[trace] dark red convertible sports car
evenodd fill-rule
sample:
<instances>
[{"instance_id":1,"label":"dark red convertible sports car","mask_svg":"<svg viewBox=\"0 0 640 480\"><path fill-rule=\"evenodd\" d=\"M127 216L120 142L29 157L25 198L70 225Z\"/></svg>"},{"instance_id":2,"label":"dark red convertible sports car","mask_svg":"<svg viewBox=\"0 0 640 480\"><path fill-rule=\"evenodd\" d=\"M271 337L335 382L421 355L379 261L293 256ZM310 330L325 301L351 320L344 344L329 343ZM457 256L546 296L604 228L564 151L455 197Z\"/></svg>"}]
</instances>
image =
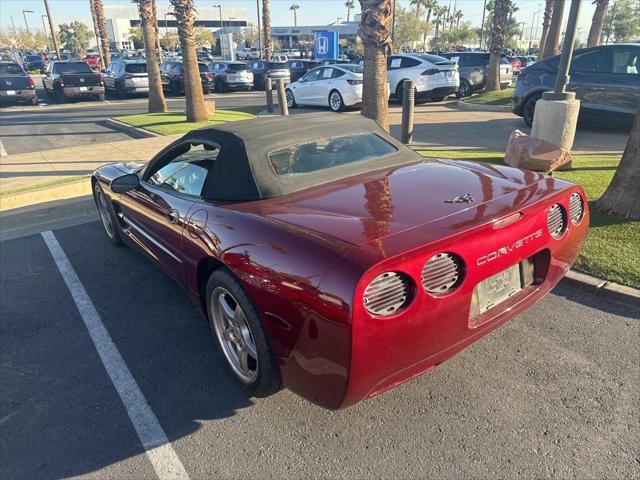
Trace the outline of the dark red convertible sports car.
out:
<instances>
[{"instance_id":1,"label":"dark red convertible sports car","mask_svg":"<svg viewBox=\"0 0 640 480\"><path fill-rule=\"evenodd\" d=\"M285 117L264 117L192 131L163 150L147 164L113 164L100 167L92 178L93 192L107 236L115 244L126 243L142 250L182 285L210 322L212 332L232 372L251 395L266 396L284 386L314 403L330 409L344 408L401 384L433 368L542 298L572 265L586 238L589 221L586 200L582 188L547 175L497 165L423 158L359 115L313 115Z\"/></svg>"}]
</instances>

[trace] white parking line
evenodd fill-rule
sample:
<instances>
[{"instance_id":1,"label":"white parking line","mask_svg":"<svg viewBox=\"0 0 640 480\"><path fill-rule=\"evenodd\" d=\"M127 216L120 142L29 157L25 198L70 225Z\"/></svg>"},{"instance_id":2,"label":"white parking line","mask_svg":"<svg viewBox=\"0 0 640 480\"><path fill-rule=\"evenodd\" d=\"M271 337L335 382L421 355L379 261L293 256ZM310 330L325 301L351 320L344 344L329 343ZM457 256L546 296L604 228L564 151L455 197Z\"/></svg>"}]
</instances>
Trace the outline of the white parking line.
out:
<instances>
[{"instance_id":1,"label":"white parking line","mask_svg":"<svg viewBox=\"0 0 640 480\"><path fill-rule=\"evenodd\" d=\"M3 144L2 140L0 140L0 157L7 156L8 156L8 154Z\"/></svg>"},{"instance_id":2,"label":"white parking line","mask_svg":"<svg viewBox=\"0 0 640 480\"><path fill-rule=\"evenodd\" d=\"M113 341L64 251L52 231L46 231L41 234L70 292L105 368L125 408L151 463L160 480L189 479L187 472L171 445L161 425L146 400Z\"/></svg>"}]
</instances>

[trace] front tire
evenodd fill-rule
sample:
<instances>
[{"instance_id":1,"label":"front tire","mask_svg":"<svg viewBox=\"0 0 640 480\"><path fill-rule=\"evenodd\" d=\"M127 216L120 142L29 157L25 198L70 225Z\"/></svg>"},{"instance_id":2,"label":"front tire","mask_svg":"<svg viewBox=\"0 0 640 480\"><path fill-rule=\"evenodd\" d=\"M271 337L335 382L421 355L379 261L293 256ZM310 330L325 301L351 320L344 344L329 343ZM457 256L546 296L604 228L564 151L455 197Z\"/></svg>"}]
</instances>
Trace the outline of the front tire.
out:
<instances>
[{"instance_id":1,"label":"front tire","mask_svg":"<svg viewBox=\"0 0 640 480\"><path fill-rule=\"evenodd\" d=\"M93 190L94 198L106 235L111 243L117 246L124 245L117 230L117 222L109 206L109 202L98 182L96 182Z\"/></svg>"},{"instance_id":2,"label":"front tire","mask_svg":"<svg viewBox=\"0 0 640 480\"><path fill-rule=\"evenodd\" d=\"M328 99L329 105L332 111L337 112L341 112L345 110L345 106L341 94L336 89L330 92Z\"/></svg>"},{"instance_id":3,"label":"front tire","mask_svg":"<svg viewBox=\"0 0 640 480\"><path fill-rule=\"evenodd\" d=\"M255 307L236 278L227 269L220 269L213 272L207 283L206 295L208 316L214 339L218 345L228 367L244 390L251 396L265 397L275 393L282 388L281 374Z\"/></svg>"},{"instance_id":4,"label":"front tire","mask_svg":"<svg viewBox=\"0 0 640 480\"><path fill-rule=\"evenodd\" d=\"M535 95L526 100L522 110L523 114L523 118L528 127L532 127L533 123L535 110L535 106L537 102L541 97L539 95Z\"/></svg>"},{"instance_id":5,"label":"front tire","mask_svg":"<svg viewBox=\"0 0 640 480\"><path fill-rule=\"evenodd\" d=\"M290 89L286 89L285 94L288 108L296 108L297 106L293 93Z\"/></svg>"}]
</instances>

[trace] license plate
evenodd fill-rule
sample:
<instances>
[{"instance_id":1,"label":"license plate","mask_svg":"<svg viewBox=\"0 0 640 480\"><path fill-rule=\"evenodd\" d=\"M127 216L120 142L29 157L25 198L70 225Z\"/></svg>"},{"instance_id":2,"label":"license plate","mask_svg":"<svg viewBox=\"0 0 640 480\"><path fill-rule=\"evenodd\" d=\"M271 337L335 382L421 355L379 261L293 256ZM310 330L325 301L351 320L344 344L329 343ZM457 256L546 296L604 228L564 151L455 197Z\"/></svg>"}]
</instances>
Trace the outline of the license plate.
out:
<instances>
[{"instance_id":1,"label":"license plate","mask_svg":"<svg viewBox=\"0 0 640 480\"><path fill-rule=\"evenodd\" d=\"M86 87L81 87L78 89L82 92L85 92L89 89Z\"/></svg>"},{"instance_id":2,"label":"license plate","mask_svg":"<svg viewBox=\"0 0 640 480\"><path fill-rule=\"evenodd\" d=\"M13 90L10 90L6 91L6 94L9 95L15 95L16 93L17 92Z\"/></svg>"},{"instance_id":3,"label":"license plate","mask_svg":"<svg viewBox=\"0 0 640 480\"><path fill-rule=\"evenodd\" d=\"M481 314L494 307L506 300L516 293L521 290L520 264L516 264L486 279L477 285L477 293L479 312Z\"/></svg>"}]
</instances>

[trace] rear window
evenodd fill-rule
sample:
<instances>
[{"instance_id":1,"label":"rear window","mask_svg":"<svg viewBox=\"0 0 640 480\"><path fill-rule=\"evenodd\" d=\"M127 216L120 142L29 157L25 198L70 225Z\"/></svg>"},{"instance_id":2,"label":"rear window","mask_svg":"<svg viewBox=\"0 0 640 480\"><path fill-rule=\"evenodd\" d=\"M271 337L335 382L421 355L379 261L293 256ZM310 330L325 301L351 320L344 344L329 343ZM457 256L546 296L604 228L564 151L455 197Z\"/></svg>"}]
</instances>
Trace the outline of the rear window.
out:
<instances>
[{"instance_id":1,"label":"rear window","mask_svg":"<svg viewBox=\"0 0 640 480\"><path fill-rule=\"evenodd\" d=\"M199 69L200 73L204 73L208 72L208 68L206 64L202 63L198 63ZM184 73L184 66L183 64L179 64L180 66L180 72L183 73Z\"/></svg>"},{"instance_id":2,"label":"rear window","mask_svg":"<svg viewBox=\"0 0 640 480\"><path fill-rule=\"evenodd\" d=\"M269 62L269 69L274 70L282 70L287 69L287 65L284 63L275 62L271 62L270 64Z\"/></svg>"},{"instance_id":3,"label":"rear window","mask_svg":"<svg viewBox=\"0 0 640 480\"><path fill-rule=\"evenodd\" d=\"M249 68L247 64L243 63L233 63L228 65L228 70L231 71L244 71L249 70Z\"/></svg>"},{"instance_id":4,"label":"rear window","mask_svg":"<svg viewBox=\"0 0 640 480\"><path fill-rule=\"evenodd\" d=\"M75 62L73 63L61 63L54 65L54 72L57 73L92 73L92 71L88 64L81 62Z\"/></svg>"},{"instance_id":5,"label":"rear window","mask_svg":"<svg viewBox=\"0 0 640 480\"><path fill-rule=\"evenodd\" d=\"M358 65L344 64L339 67L350 72L355 73L362 74L364 70L363 66Z\"/></svg>"},{"instance_id":6,"label":"rear window","mask_svg":"<svg viewBox=\"0 0 640 480\"><path fill-rule=\"evenodd\" d=\"M386 141L377 135L369 133L319 139L312 142L294 145L276 150L269 153L269 161L273 170L277 175L286 176L315 172L328 168L380 157L397 151L396 147Z\"/></svg>"},{"instance_id":7,"label":"rear window","mask_svg":"<svg viewBox=\"0 0 640 480\"><path fill-rule=\"evenodd\" d=\"M21 66L17 64L0 64L0 75L2 76L15 75L24 75L25 73Z\"/></svg>"},{"instance_id":8,"label":"rear window","mask_svg":"<svg viewBox=\"0 0 640 480\"><path fill-rule=\"evenodd\" d=\"M138 74L147 73L147 67L146 63L138 63L134 64L125 64L125 72L133 74Z\"/></svg>"}]
</instances>

